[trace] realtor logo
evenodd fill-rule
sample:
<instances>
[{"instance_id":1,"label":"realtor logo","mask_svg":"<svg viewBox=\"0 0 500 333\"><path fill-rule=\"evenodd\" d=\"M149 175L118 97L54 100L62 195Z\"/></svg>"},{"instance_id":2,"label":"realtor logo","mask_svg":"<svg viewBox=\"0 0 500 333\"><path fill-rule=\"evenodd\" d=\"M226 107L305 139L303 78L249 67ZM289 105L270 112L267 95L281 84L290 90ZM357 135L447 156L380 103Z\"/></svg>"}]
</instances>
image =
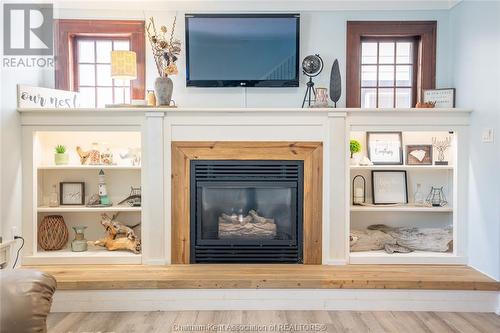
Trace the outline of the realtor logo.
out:
<instances>
[{"instance_id":1,"label":"realtor logo","mask_svg":"<svg viewBox=\"0 0 500 333\"><path fill-rule=\"evenodd\" d=\"M4 44L4 55L16 56L33 55L37 55L44 56L53 55L53 4L48 4L39 3L37 4L4 4L3 12Z\"/></svg>"}]
</instances>

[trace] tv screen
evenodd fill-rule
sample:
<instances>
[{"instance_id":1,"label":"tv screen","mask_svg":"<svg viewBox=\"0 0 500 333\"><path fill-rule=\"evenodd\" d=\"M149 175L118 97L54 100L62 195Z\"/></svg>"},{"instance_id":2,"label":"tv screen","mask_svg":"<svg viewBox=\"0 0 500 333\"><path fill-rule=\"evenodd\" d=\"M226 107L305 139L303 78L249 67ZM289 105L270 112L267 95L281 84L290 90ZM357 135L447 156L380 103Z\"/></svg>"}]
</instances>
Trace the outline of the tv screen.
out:
<instances>
[{"instance_id":1,"label":"tv screen","mask_svg":"<svg viewBox=\"0 0 500 333\"><path fill-rule=\"evenodd\" d=\"M187 86L212 87L244 86L253 87L298 87L299 63L299 27L300 15L294 14L186 14L186 72Z\"/></svg>"}]
</instances>

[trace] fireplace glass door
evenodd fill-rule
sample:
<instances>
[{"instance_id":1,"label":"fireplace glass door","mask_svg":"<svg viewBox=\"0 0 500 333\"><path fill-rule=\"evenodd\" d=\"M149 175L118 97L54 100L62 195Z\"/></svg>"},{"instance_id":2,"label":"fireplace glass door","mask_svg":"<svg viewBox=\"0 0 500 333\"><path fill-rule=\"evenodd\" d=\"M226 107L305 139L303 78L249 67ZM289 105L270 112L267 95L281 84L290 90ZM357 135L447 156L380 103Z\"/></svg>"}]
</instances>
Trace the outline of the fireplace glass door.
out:
<instances>
[{"instance_id":1,"label":"fireplace glass door","mask_svg":"<svg viewBox=\"0 0 500 333\"><path fill-rule=\"evenodd\" d=\"M216 162L210 169L211 176L207 177L207 169L197 168L210 162L210 161L193 161L201 164L194 165L194 177L192 177L191 215L191 262L301 262L302 252L302 164L295 161L266 161L211 161ZM291 162L294 172L286 171Z\"/></svg>"}]
</instances>

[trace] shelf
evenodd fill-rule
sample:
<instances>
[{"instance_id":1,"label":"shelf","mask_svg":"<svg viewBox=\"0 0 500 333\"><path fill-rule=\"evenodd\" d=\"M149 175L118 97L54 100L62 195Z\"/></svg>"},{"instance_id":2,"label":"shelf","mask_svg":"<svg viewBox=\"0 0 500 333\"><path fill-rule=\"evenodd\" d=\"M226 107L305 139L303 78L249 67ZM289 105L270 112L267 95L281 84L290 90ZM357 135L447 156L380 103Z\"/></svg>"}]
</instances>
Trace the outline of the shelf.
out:
<instances>
[{"instance_id":1,"label":"shelf","mask_svg":"<svg viewBox=\"0 0 500 333\"><path fill-rule=\"evenodd\" d=\"M361 166L350 166L350 170L452 170L454 169L453 165L379 165Z\"/></svg>"},{"instance_id":2,"label":"shelf","mask_svg":"<svg viewBox=\"0 0 500 333\"><path fill-rule=\"evenodd\" d=\"M408 253L397 253L389 254L382 250L377 251L373 251L351 252L349 256L350 260L349 261L350 264L431 264L435 263L444 264L461 264L465 263L465 259L450 252L438 252L416 251Z\"/></svg>"},{"instance_id":3,"label":"shelf","mask_svg":"<svg viewBox=\"0 0 500 333\"><path fill-rule=\"evenodd\" d=\"M104 248L89 245L88 251L80 252L73 252L68 248L56 251L44 251L42 250L33 255L24 257L23 262L24 265L37 264L142 264L142 255L133 253L128 251L109 251Z\"/></svg>"},{"instance_id":4,"label":"shelf","mask_svg":"<svg viewBox=\"0 0 500 333\"><path fill-rule=\"evenodd\" d=\"M108 170L140 170L141 166L114 165L113 165L46 165L42 166L38 166L37 169L40 170L101 170L99 169Z\"/></svg>"},{"instance_id":5,"label":"shelf","mask_svg":"<svg viewBox=\"0 0 500 333\"><path fill-rule=\"evenodd\" d=\"M92 207L80 206L74 205L76 206L70 205L72 206L65 206L51 207L43 206L37 207L37 211L40 213L48 212L46 213L53 213L60 212L58 213L87 212L140 212L142 209L142 207L119 206L103 207Z\"/></svg>"},{"instance_id":6,"label":"shelf","mask_svg":"<svg viewBox=\"0 0 500 333\"><path fill-rule=\"evenodd\" d=\"M350 209L352 213L353 212L425 212L434 213L453 212L453 208L448 206L442 207L425 207L408 205L394 206L385 206L381 205L377 206L357 206L353 205Z\"/></svg>"}]
</instances>

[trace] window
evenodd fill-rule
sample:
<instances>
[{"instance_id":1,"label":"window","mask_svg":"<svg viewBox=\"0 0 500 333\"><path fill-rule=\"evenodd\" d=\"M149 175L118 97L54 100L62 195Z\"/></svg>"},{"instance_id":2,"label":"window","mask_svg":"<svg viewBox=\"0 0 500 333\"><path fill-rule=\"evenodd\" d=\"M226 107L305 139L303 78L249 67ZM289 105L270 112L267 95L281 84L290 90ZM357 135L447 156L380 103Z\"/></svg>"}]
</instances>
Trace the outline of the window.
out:
<instances>
[{"instance_id":1,"label":"window","mask_svg":"<svg viewBox=\"0 0 500 333\"><path fill-rule=\"evenodd\" d=\"M145 99L145 40L144 21L104 20L55 20L56 40L56 70L55 81L57 89L80 91L82 107L103 107L107 104L130 103L130 99ZM130 50L136 52L137 62L137 79L130 81L115 80L111 78L110 55L112 50Z\"/></svg>"},{"instance_id":2,"label":"window","mask_svg":"<svg viewBox=\"0 0 500 333\"><path fill-rule=\"evenodd\" d=\"M436 22L432 21L369 21L365 22L347 22L347 44L346 103L347 107L380 108L405 108L414 107L421 97L421 89L431 89L435 87Z\"/></svg>"},{"instance_id":3,"label":"window","mask_svg":"<svg viewBox=\"0 0 500 333\"><path fill-rule=\"evenodd\" d=\"M409 108L416 103L416 91L417 65L415 62L418 56L415 53L418 47L417 41L406 38L363 38L361 42L361 54L360 71L361 75L360 96L360 106L363 108Z\"/></svg>"},{"instance_id":4,"label":"window","mask_svg":"<svg viewBox=\"0 0 500 333\"><path fill-rule=\"evenodd\" d=\"M75 83L75 90L80 91L82 107L105 107L106 104L113 104L130 103L131 95L131 90L130 81L116 80L111 78L111 64L110 55L112 50L130 50L130 41L127 39L122 39L110 38L108 39L81 37L76 38Z\"/></svg>"}]
</instances>

